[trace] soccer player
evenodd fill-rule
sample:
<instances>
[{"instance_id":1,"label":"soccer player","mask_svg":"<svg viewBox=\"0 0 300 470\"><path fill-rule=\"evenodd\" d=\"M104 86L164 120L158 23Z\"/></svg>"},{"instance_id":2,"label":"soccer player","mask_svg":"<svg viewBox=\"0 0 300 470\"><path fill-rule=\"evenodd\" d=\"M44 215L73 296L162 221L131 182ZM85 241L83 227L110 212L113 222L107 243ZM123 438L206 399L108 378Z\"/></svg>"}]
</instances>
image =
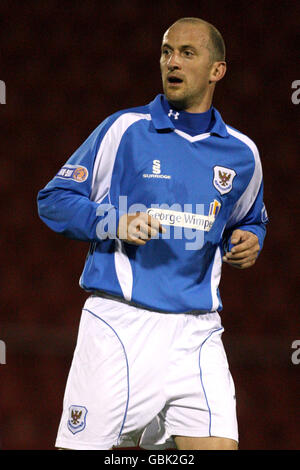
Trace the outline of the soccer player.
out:
<instances>
[{"instance_id":1,"label":"soccer player","mask_svg":"<svg viewBox=\"0 0 300 470\"><path fill-rule=\"evenodd\" d=\"M76 347L66 386L62 415L55 447L67 449L104 449L138 445L146 449L238 449L235 391L221 337L223 332L220 316L222 305L219 289L222 261L241 269L253 266L263 245L267 217L263 199L263 179L259 153L253 141L241 132L224 123L220 114L211 103L216 85L224 76L226 69L224 41L219 31L206 21L196 18L180 18L163 35L160 63L163 91L150 104L120 111L110 116L99 125L38 195L39 215L50 228L68 237L89 242L89 249L80 281L81 288L90 293L83 307Z\"/></svg>"}]
</instances>

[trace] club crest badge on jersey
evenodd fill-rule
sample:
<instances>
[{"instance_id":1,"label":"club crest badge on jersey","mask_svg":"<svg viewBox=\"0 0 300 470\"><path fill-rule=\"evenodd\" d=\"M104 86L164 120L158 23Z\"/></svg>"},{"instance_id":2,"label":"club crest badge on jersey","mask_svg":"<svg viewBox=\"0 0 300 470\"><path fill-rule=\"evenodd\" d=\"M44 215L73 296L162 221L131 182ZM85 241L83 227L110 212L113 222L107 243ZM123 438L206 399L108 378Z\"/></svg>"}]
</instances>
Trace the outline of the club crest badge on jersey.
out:
<instances>
[{"instance_id":1,"label":"club crest badge on jersey","mask_svg":"<svg viewBox=\"0 0 300 470\"><path fill-rule=\"evenodd\" d=\"M232 190L233 185L233 181L236 175L236 172L232 169L224 167L219 166L215 166L214 168L214 172L213 183L215 187L219 192L222 195L226 194Z\"/></svg>"},{"instance_id":2,"label":"club crest badge on jersey","mask_svg":"<svg viewBox=\"0 0 300 470\"><path fill-rule=\"evenodd\" d=\"M72 405L69 409L69 418L67 424L69 430L74 434L78 433L84 429L86 425L86 421L87 409L83 406Z\"/></svg>"}]
</instances>

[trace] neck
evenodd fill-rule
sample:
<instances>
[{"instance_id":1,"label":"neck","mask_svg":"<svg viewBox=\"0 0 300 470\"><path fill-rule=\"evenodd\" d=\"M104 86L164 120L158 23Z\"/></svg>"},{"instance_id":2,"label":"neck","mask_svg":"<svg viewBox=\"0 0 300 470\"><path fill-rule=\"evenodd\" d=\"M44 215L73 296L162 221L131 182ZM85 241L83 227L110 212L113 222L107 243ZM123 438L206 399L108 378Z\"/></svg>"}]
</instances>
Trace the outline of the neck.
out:
<instances>
[{"instance_id":1,"label":"neck","mask_svg":"<svg viewBox=\"0 0 300 470\"><path fill-rule=\"evenodd\" d=\"M213 99L213 95L214 89L208 89L202 94L195 97L191 97L191 99L175 100L168 99L169 103L175 108L180 111L183 111L191 113L203 113L207 111L211 108Z\"/></svg>"},{"instance_id":2,"label":"neck","mask_svg":"<svg viewBox=\"0 0 300 470\"><path fill-rule=\"evenodd\" d=\"M180 109L171 102L167 100L164 95L162 102L164 109L174 126L178 129L186 132L192 135L196 135L202 133L208 132L211 127L214 118L213 116L212 107L205 111L199 112L190 112L186 110Z\"/></svg>"},{"instance_id":3,"label":"neck","mask_svg":"<svg viewBox=\"0 0 300 470\"><path fill-rule=\"evenodd\" d=\"M203 102L200 104L193 104L190 106L188 106L183 110L190 113L204 113L210 109L212 104L211 100L210 102L205 103Z\"/></svg>"}]
</instances>

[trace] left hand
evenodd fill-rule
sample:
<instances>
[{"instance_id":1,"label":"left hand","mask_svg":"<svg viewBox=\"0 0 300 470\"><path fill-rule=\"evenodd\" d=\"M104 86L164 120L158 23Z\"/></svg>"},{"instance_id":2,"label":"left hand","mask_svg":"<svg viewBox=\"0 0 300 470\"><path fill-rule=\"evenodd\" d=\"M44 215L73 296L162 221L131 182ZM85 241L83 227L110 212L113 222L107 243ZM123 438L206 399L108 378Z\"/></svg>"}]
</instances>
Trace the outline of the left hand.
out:
<instances>
[{"instance_id":1,"label":"left hand","mask_svg":"<svg viewBox=\"0 0 300 470\"><path fill-rule=\"evenodd\" d=\"M236 268L243 269L253 266L255 264L260 248L257 236L251 232L239 229L233 231L231 238L231 243L234 245L229 253L228 251L223 258L223 261Z\"/></svg>"}]
</instances>

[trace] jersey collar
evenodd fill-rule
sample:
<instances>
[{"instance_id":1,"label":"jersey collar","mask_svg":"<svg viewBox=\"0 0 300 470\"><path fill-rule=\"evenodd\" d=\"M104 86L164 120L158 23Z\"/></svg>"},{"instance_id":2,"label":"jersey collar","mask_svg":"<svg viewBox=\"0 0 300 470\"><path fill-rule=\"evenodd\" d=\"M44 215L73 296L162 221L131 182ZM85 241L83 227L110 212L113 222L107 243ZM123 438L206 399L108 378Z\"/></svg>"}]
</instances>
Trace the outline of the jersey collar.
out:
<instances>
[{"instance_id":1,"label":"jersey collar","mask_svg":"<svg viewBox=\"0 0 300 470\"><path fill-rule=\"evenodd\" d=\"M155 98L149 105L150 112L152 121L154 126L157 131L164 132L170 132L175 130L175 126L164 110L162 102L163 98L163 94L158 94ZM214 134L224 138L229 136L227 131L226 126L219 112L212 106L212 110L214 117L214 124L210 130L210 134Z\"/></svg>"}]
</instances>

